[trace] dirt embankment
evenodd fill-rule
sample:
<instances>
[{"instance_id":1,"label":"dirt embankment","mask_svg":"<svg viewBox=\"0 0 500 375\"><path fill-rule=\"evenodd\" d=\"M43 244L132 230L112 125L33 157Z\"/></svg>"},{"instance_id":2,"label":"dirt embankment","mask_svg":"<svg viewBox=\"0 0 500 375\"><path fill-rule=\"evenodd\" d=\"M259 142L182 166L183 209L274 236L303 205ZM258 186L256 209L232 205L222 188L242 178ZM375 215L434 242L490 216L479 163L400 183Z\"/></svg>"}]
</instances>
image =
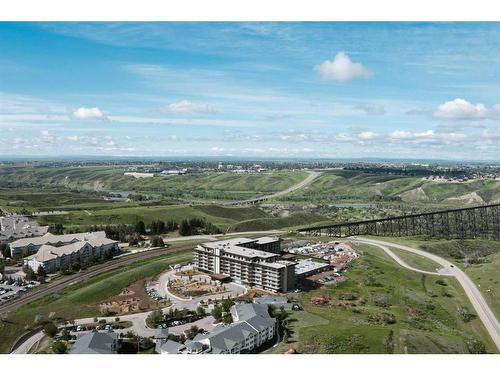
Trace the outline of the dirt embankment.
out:
<instances>
[{"instance_id":1,"label":"dirt embankment","mask_svg":"<svg viewBox=\"0 0 500 375\"><path fill-rule=\"evenodd\" d=\"M465 194L457 197L451 197L446 199L445 201L450 202L458 202L466 204L484 204L486 203L480 195L476 192L472 192L472 193Z\"/></svg>"},{"instance_id":2,"label":"dirt embankment","mask_svg":"<svg viewBox=\"0 0 500 375\"><path fill-rule=\"evenodd\" d=\"M412 189L400 194L399 196L401 197L403 201L424 201L429 200L429 199L423 188L419 187L418 188Z\"/></svg>"}]
</instances>

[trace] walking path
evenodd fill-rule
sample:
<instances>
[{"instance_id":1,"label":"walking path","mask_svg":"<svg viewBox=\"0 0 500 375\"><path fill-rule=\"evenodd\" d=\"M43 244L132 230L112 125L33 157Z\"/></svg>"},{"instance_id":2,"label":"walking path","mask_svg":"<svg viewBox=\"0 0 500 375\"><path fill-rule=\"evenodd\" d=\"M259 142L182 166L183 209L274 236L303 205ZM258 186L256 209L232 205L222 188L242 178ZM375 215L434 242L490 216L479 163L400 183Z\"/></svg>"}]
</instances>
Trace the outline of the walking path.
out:
<instances>
[{"instance_id":1,"label":"walking path","mask_svg":"<svg viewBox=\"0 0 500 375\"><path fill-rule=\"evenodd\" d=\"M45 335L43 331L40 331L29 338L13 351L12 350L12 354L27 354L32 347L42 339Z\"/></svg>"},{"instance_id":2,"label":"walking path","mask_svg":"<svg viewBox=\"0 0 500 375\"><path fill-rule=\"evenodd\" d=\"M498 349L500 352L500 325L497 319L478 289L472 280L461 270L456 266L452 264L447 260L436 255L417 249L407 246L383 241L358 237L353 237L353 240L377 246L382 249L398 263L402 266L417 272L455 277L461 285L470 301ZM430 259L443 267L435 273L419 270L408 265L395 254L389 250L389 246L410 252Z\"/></svg>"}]
</instances>

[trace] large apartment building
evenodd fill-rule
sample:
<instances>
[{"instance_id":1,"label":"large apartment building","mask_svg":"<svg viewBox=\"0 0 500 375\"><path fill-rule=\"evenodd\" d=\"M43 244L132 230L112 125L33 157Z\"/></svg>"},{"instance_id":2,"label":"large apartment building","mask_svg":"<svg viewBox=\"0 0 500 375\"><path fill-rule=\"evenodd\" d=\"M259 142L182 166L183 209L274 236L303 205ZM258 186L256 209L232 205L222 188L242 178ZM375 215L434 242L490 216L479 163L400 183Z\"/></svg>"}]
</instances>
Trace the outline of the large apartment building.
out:
<instances>
[{"instance_id":1,"label":"large apartment building","mask_svg":"<svg viewBox=\"0 0 500 375\"><path fill-rule=\"evenodd\" d=\"M246 285L276 292L285 292L293 288L295 283L295 262L280 260L280 238L265 237L256 239L240 238L204 243L195 247L193 253L193 260L195 269L212 274L220 274L229 276L236 282Z\"/></svg>"},{"instance_id":2,"label":"large apartment building","mask_svg":"<svg viewBox=\"0 0 500 375\"><path fill-rule=\"evenodd\" d=\"M10 244L12 252L22 255L35 251L35 254L29 256L24 259L24 263L36 272L40 266L48 273L56 272L65 267L69 267L76 263L83 264L93 260L98 260L108 255L119 251L118 242L107 238L104 231L99 232L81 233L62 235L53 235L49 233L41 237L19 240L12 244Z\"/></svg>"}]
</instances>

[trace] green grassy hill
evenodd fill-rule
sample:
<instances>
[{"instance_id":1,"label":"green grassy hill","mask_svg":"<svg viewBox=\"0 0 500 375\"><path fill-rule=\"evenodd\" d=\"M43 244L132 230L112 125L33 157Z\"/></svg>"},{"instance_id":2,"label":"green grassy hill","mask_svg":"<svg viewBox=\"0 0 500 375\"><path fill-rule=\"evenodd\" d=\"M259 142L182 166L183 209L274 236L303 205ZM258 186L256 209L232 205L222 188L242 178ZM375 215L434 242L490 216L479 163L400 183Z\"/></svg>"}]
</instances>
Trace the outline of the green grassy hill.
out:
<instances>
[{"instance_id":1,"label":"green grassy hill","mask_svg":"<svg viewBox=\"0 0 500 375\"><path fill-rule=\"evenodd\" d=\"M370 246L362 246L363 256L350 267L346 275L348 281L302 294L299 299L306 312L319 318L315 320L310 318L307 325L298 325L298 341L283 347L293 346L304 353L468 353L472 350L472 343L483 342L488 352L496 352L496 348L477 317L465 323L457 311L464 308L470 312L474 311L459 284L454 279L425 275L404 269L398 265L382 251ZM316 306L311 303L311 299L322 295L329 297L332 301L353 302L355 307ZM292 312L292 330L294 325Z\"/></svg>"},{"instance_id":2,"label":"green grassy hill","mask_svg":"<svg viewBox=\"0 0 500 375\"><path fill-rule=\"evenodd\" d=\"M490 180L477 180L461 183L427 181L419 177L408 177L404 176L371 174L354 171L332 171L324 173L309 186L301 190L281 198L281 200L294 201L329 202L400 202L456 205L489 203L500 199L500 181ZM472 193L472 197L466 196Z\"/></svg>"},{"instance_id":3,"label":"green grassy hill","mask_svg":"<svg viewBox=\"0 0 500 375\"><path fill-rule=\"evenodd\" d=\"M260 194L277 192L285 189L299 182L307 177L307 173L302 171L290 171L249 174L210 172L205 173L146 178L137 179L133 177L124 175L126 169L118 167L90 167L55 168L9 167L0 168L0 186L38 187L55 187L79 190L100 191L120 191L155 194L165 197L176 198L225 199L241 199L253 197Z\"/></svg>"}]
</instances>

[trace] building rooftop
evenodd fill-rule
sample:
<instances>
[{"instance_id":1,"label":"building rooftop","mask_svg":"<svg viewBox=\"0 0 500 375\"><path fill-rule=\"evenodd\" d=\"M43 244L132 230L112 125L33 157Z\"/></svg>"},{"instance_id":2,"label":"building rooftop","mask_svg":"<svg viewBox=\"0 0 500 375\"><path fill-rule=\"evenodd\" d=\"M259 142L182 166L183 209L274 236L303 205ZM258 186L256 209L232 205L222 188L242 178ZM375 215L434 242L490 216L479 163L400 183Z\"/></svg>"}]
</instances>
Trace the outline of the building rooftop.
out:
<instances>
[{"instance_id":1,"label":"building rooftop","mask_svg":"<svg viewBox=\"0 0 500 375\"><path fill-rule=\"evenodd\" d=\"M276 254L259 250L252 249L240 246L228 245L229 246L224 246L222 247L224 251L225 252L231 254L240 256L248 258L265 258L263 259L269 258L276 257Z\"/></svg>"},{"instance_id":2,"label":"building rooftop","mask_svg":"<svg viewBox=\"0 0 500 375\"><path fill-rule=\"evenodd\" d=\"M41 236L48 232L48 226L41 226L33 221L29 221L27 217L22 216L18 215L12 215L10 216L4 216L0 217L0 242L9 242L20 238L29 237Z\"/></svg>"},{"instance_id":3,"label":"building rooftop","mask_svg":"<svg viewBox=\"0 0 500 375\"><path fill-rule=\"evenodd\" d=\"M304 274L312 271L319 270L329 265L325 263L317 262L313 261L310 259L306 259L304 260L300 260L296 263L295 268L295 274L299 276L302 274Z\"/></svg>"},{"instance_id":4,"label":"building rooftop","mask_svg":"<svg viewBox=\"0 0 500 375\"><path fill-rule=\"evenodd\" d=\"M268 327L273 327L276 323L276 319L269 316L267 305L260 305L249 303L241 303L231 307L231 312L234 322L228 325L219 325L211 332L207 334L198 334L191 342L199 342L208 340L211 348L211 352L215 354L227 351L231 351L237 344L243 341L252 334L256 334L261 330Z\"/></svg>"},{"instance_id":5,"label":"building rooftop","mask_svg":"<svg viewBox=\"0 0 500 375\"><path fill-rule=\"evenodd\" d=\"M280 240L278 237L269 236L265 236L265 237L258 238L256 242L259 244L264 245L262 244L272 243L276 242Z\"/></svg>"},{"instance_id":6,"label":"building rooftop","mask_svg":"<svg viewBox=\"0 0 500 375\"><path fill-rule=\"evenodd\" d=\"M169 354L178 354L187 348L186 347L185 345L175 341L171 340L166 340L166 341L160 344L157 348L159 347L161 352Z\"/></svg>"},{"instance_id":7,"label":"building rooftop","mask_svg":"<svg viewBox=\"0 0 500 375\"><path fill-rule=\"evenodd\" d=\"M95 232L77 233L61 235L55 235L51 233L47 233L42 236L29 238L23 238L13 242L9 245L12 247L22 247L27 246L31 244L37 246L41 245L45 245L68 244L72 242L81 241L87 241L95 246L105 240L112 241L106 238L106 235L104 231L97 231Z\"/></svg>"},{"instance_id":8,"label":"building rooftop","mask_svg":"<svg viewBox=\"0 0 500 375\"><path fill-rule=\"evenodd\" d=\"M117 353L117 334L113 332L106 333L94 331L95 332L86 333L79 337L75 342L72 347L70 351L71 354L113 354Z\"/></svg>"}]
</instances>

